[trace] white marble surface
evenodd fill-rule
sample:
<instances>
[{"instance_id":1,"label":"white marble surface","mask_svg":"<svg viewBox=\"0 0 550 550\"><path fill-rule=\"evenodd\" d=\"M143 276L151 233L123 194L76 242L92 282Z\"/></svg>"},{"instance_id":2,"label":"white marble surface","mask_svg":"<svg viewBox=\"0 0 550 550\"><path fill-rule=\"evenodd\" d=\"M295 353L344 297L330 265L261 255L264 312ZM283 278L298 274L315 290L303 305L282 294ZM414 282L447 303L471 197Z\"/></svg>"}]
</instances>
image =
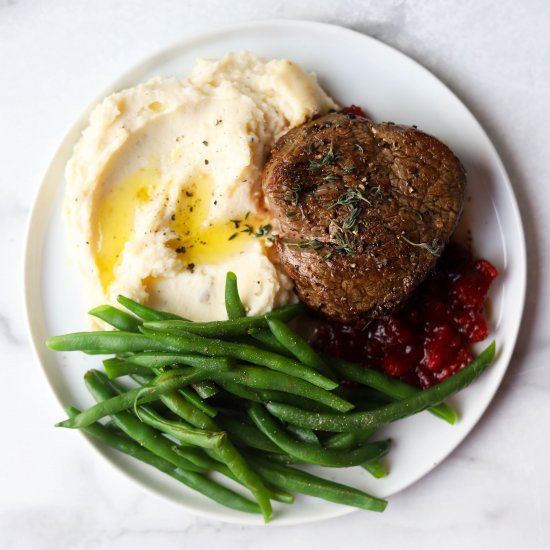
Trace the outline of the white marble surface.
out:
<instances>
[{"instance_id":1,"label":"white marble surface","mask_svg":"<svg viewBox=\"0 0 550 550\"><path fill-rule=\"evenodd\" d=\"M550 343L547 314L550 309L550 289L545 276L550 270L550 187L548 106L550 102L550 3L543 0L493 2L489 0L435 1L303 1L265 0L224 2L220 0L156 1L0 0L0 215L2 268L0 272L0 345L3 375L0 402L0 545L1 549L194 548L222 545L226 550L253 548L396 548L449 549L468 548L533 549L550 548ZM426 65L463 99L487 130L500 153L513 182L524 218L529 254L529 288L527 306L516 351L500 391L478 426L456 451L426 478L393 498L385 515L356 512L321 524L279 528L253 528L228 525L198 518L171 504L146 494L96 457L82 440L52 427L61 412L30 352L26 331L21 283L23 241L27 215L42 175L61 138L83 107L122 71L154 51L193 32L243 20L268 18L300 18L333 22L357 29L391 44Z\"/></svg>"}]
</instances>

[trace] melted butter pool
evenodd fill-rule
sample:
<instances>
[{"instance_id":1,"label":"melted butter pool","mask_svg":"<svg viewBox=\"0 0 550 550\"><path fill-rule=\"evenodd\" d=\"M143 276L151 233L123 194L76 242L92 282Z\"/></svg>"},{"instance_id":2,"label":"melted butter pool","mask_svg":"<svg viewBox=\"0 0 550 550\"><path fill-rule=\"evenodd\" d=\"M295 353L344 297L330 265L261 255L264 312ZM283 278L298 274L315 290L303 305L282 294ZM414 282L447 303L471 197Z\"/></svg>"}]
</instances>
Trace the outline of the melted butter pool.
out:
<instances>
[{"instance_id":1,"label":"melted butter pool","mask_svg":"<svg viewBox=\"0 0 550 550\"><path fill-rule=\"evenodd\" d=\"M117 184L111 187L98 202L96 213L95 241L96 245L95 254L95 262L99 272L99 276L103 289L106 290L114 280L115 267L120 263L123 250L125 245L132 235L135 215L138 207L147 203L151 198L154 187L160 176L159 168L149 167L138 170Z\"/></svg>"},{"instance_id":2,"label":"melted butter pool","mask_svg":"<svg viewBox=\"0 0 550 550\"><path fill-rule=\"evenodd\" d=\"M189 264L199 265L206 264L216 264L244 252L251 244L251 240L261 224L260 218L252 214L245 215L238 219L221 222L208 222L209 212L214 195L214 182L208 174L202 174L183 187L177 202L177 208L171 220L171 228L177 237L169 242L169 246L179 254L182 260Z\"/></svg>"}]
</instances>

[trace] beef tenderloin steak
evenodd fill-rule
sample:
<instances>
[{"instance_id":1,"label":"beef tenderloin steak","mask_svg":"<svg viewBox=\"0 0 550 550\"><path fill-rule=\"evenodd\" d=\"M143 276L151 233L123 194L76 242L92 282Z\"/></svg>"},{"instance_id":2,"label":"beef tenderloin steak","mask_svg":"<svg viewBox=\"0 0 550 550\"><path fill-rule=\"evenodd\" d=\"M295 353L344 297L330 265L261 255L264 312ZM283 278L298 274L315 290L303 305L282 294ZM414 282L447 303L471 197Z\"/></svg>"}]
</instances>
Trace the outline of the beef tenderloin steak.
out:
<instances>
[{"instance_id":1,"label":"beef tenderloin steak","mask_svg":"<svg viewBox=\"0 0 550 550\"><path fill-rule=\"evenodd\" d=\"M448 147L435 138L414 128L388 123L375 124L370 120L352 114L332 113L307 123L288 132L274 146L262 175L262 184L266 201L273 214L276 237L276 248L282 265L293 280L300 299L309 306L341 322L350 323L391 313L402 304L414 289L427 275L454 231L463 208L466 181L465 172L459 160Z\"/></svg>"}]
</instances>

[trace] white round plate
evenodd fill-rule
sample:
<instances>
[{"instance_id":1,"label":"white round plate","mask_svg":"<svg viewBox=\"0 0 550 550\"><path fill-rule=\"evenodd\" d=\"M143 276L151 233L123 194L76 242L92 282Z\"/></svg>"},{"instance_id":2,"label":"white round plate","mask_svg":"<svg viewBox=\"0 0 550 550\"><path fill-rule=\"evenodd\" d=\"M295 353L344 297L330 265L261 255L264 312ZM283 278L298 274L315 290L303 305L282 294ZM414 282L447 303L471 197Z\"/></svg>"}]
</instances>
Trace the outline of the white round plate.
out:
<instances>
[{"instance_id":1,"label":"white round plate","mask_svg":"<svg viewBox=\"0 0 550 550\"><path fill-rule=\"evenodd\" d=\"M267 58L288 58L317 73L321 84L341 105L360 104L376 121L389 120L418 127L447 143L462 161L468 173L469 197L462 227L472 231L476 253L492 262L501 273L491 290L491 335L498 343L498 356L495 365L469 388L452 400L460 413L460 421L452 427L425 412L384 429L384 435L391 436L395 445L388 458L390 476L377 481L360 468L323 470L322 474L379 496L388 497L417 481L443 460L465 437L487 408L505 372L515 343L524 302L526 274L526 258L522 224L511 185L496 151L481 126L457 97L427 70L403 54L369 37L347 29L320 23L287 20L254 22L226 28L183 41L145 61L125 74L99 96L98 101L110 93L157 76L187 76L198 57L221 57L225 52L247 50ZM87 305L76 273L67 263L61 208L64 186L64 167L87 121L88 109L75 124L57 151L38 192L30 220L26 253L26 301L30 332L37 356L55 395L62 405L89 406L92 402L84 387L82 376L86 369L100 365L100 359L79 354L54 354L44 347L47 336L87 329L85 314ZM147 467L96 445L96 450L145 489L175 502L194 513L225 521L248 524L262 524L261 518L226 509ZM299 497L293 506L275 505L274 525L295 524L343 515L353 509L312 498Z\"/></svg>"}]
</instances>

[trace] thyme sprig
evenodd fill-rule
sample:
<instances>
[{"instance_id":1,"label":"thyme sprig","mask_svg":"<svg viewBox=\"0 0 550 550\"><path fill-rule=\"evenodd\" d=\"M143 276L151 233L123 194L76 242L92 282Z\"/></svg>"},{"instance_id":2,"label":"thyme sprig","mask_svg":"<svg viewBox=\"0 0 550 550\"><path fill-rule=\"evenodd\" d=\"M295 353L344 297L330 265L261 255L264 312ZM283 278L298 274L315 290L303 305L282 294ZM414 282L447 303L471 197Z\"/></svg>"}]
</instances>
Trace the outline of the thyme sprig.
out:
<instances>
[{"instance_id":1,"label":"thyme sprig","mask_svg":"<svg viewBox=\"0 0 550 550\"><path fill-rule=\"evenodd\" d=\"M440 242L435 239L430 243L425 242L417 243L413 242L403 235L400 235L400 239L401 238L410 245L416 247L420 248L428 252L434 256L439 257L444 247Z\"/></svg>"},{"instance_id":2,"label":"thyme sprig","mask_svg":"<svg viewBox=\"0 0 550 550\"><path fill-rule=\"evenodd\" d=\"M369 200L365 198L361 190L357 188L348 188L336 200L328 204L327 207L330 209L340 205L357 205L358 201L363 201L370 205L371 204Z\"/></svg>"},{"instance_id":3,"label":"thyme sprig","mask_svg":"<svg viewBox=\"0 0 550 550\"><path fill-rule=\"evenodd\" d=\"M311 172L319 172L323 166L333 165L337 163L342 157L339 153L335 153L333 147L332 141L328 152L324 155L318 159L310 159L308 170Z\"/></svg>"},{"instance_id":4,"label":"thyme sprig","mask_svg":"<svg viewBox=\"0 0 550 550\"><path fill-rule=\"evenodd\" d=\"M362 212L362 208L359 207L354 204L351 205L351 210L349 214L342 223L342 229L345 231L349 231L356 234L358 227L358 221L359 217Z\"/></svg>"},{"instance_id":5,"label":"thyme sprig","mask_svg":"<svg viewBox=\"0 0 550 550\"><path fill-rule=\"evenodd\" d=\"M353 255L357 253L356 249L350 240L349 236L349 232L339 227L334 236L338 243L334 250L341 253L348 255Z\"/></svg>"}]
</instances>

